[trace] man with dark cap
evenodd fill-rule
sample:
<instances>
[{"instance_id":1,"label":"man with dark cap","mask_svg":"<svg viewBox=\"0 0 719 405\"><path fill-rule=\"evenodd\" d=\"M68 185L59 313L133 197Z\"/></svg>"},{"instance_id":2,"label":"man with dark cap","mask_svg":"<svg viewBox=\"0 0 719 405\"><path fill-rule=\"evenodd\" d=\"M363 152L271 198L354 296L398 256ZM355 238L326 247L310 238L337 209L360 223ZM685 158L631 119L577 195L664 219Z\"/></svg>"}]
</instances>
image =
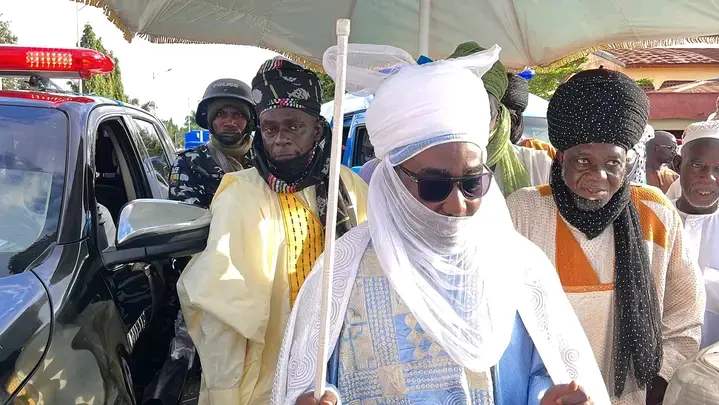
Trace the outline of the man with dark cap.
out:
<instances>
[{"instance_id":1,"label":"man with dark cap","mask_svg":"<svg viewBox=\"0 0 719 405\"><path fill-rule=\"evenodd\" d=\"M208 86L196 112L196 121L199 126L210 131L211 137L209 142L181 152L173 165L170 178L169 199L187 202L208 209L224 174L241 170L251 167L251 134L255 126L255 113L248 85L236 79L220 79L213 82Z\"/></svg>"},{"instance_id":2,"label":"man with dark cap","mask_svg":"<svg viewBox=\"0 0 719 405\"><path fill-rule=\"evenodd\" d=\"M522 190L509 197L507 203L518 231L541 248L555 265L562 284L584 328L615 404L639 405L660 403L667 383L678 366L698 350L705 302L704 290L699 283L699 269L688 253L681 227L681 219L670 201L655 188L629 182L627 178L627 152L641 139L648 121L649 104L647 96L632 79L621 73L603 69L580 72L558 88L550 102L547 113L550 141L559 151L552 165L551 184Z\"/></svg>"},{"instance_id":3,"label":"man with dark cap","mask_svg":"<svg viewBox=\"0 0 719 405\"><path fill-rule=\"evenodd\" d=\"M507 72L503 64L497 61L489 71L481 77L489 96L491 115L490 127L491 131L489 143L487 147L488 156L487 165L493 170L496 182L506 197L521 188L548 183L551 160L545 152L515 145L512 141L512 131L513 125L510 111L502 102L510 82ZM459 45L449 59L471 55L486 49L473 42L467 42ZM514 83L513 93L521 93L522 89L515 90L517 83ZM511 100L516 104L516 100Z\"/></svg>"},{"instance_id":4,"label":"man with dark cap","mask_svg":"<svg viewBox=\"0 0 719 405\"><path fill-rule=\"evenodd\" d=\"M673 134L665 131L655 131L654 137L647 142L647 151L646 172L647 184L659 188L666 194L669 188L679 177L677 173L668 167L672 162L677 153L677 141Z\"/></svg>"},{"instance_id":5,"label":"man with dark cap","mask_svg":"<svg viewBox=\"0 0 719 405\"><path fill-rule=\"evenodd\" d=\"M337 218L337 224L325 224L326 217L331 130L320 114L321 84L314 73L285 59L277 58L263 63L254 79L252 91L259 121L253 141L254 168L224 175L211 206L213 216L206 250L192 259L178 282L178 292L189 333L198 350L203 369L200 404L251 405L268 404L285 326L302 284L323 250L326 226L335 226L338 237L366 219L367 184L348 168L342 167Z\"/></svg>"}]
</instances>

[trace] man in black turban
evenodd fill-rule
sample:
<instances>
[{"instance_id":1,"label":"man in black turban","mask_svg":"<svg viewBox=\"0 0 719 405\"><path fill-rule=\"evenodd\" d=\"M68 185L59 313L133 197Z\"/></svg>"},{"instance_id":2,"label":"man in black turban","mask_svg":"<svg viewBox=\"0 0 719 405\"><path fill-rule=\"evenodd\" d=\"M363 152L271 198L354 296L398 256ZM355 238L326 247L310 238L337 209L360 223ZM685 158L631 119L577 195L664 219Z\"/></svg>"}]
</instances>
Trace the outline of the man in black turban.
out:
<instances>
[{"instance_id":1,"label":"man in black turban","mask_svg":"<svg viewBox=\"0 0 719 405\"><path fill-rule=\"evenodd\" d=\"M326 224L331 130L320 114L321 85L315 73L283 58L275 58L263 63L252 83L252 95L259 121L253 138L254 168L225 175L212 202L212 221L206 249L190 263L178 282L178 292L190 335L197 346L203 368L203 382L199 403L236 404L268 404L285 326L300 289L324 247L325 230L335 225L338 237L366 218L367 184L348 168L342 167L336 224Z\"/></svg>"},{"instance_id":2,"label":"man in black turban","mask_svg":"<svg viewBox=\"0 0 719 405\"><path fill-rule=\"evenodd\" d=\"M619 404L660 404L667 383L677 366L699 349L704 302L703 291L697 286L698 268L685 253L680 219L671 202L656 188L630 183L627 179L627 153L641 138L648 121L649 105L647 96L632 79L621 73L603 69L580 72L558 88L550 102L547 113L550 140L558 152L552 164L551 184L519 191L506 200L518 230L545 251L554 263L563 285L591 343L608 388Z\"/></svg>"}]
</instances>

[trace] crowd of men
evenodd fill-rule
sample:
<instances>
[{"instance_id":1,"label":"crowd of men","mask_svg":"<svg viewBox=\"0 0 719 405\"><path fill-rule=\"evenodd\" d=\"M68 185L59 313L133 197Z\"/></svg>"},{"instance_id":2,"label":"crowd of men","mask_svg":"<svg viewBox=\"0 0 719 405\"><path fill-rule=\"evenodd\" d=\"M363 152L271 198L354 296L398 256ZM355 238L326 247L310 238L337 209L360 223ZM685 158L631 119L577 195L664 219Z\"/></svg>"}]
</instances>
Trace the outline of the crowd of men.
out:
<instances>
[{"instance_id":1,"label":"crowd of men","mask_svg":"<svg viewBox=\"0 0 719 405\"><path fill-rule=\"evenodd\" d=\"M649 99L636 83L624 74L602 68L580 72L559 87L549 103L547 115L551 145L522 138L522 114L528 98L527 81L508 72L499 61L499 49L464 42L445 61L408 61L379 80L359 65L348 70L347 81L376 95L366 113L366 125L376 156L358 175L342 167L336 224L326 224L331 129L320 114L321 84L315 73L279 56L262 64L250 86L238 80L220 79L210 84L197 110L197 123L211 132L209 143L180 153L170 177L170 198L210 209L213 217L206 249L187 264L177 285L184 322L202 363L201 404L542 404L661 404L674 372L700 349L719 340L719 120L697 123L687 127L679 156L675 137L648 126ZM329 353L318 354L322 261L325 226L335 226L338 238L331 308ZM327 354L327 388L318 403L313 392L316 361ZM672 186L680 188L675 199L666 197Z\"/></svg>"}]
</instances>

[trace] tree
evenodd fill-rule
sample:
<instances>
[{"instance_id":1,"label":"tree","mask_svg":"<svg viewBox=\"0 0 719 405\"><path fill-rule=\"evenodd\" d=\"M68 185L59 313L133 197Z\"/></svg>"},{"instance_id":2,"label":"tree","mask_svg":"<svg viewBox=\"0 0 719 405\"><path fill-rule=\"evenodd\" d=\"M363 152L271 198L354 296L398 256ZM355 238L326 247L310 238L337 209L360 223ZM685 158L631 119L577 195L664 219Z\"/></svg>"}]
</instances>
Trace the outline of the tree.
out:
<instances>
[{"instance_id":1,"label":"tree","mask_svg":"<svg viewBox=\"0 0 719 405\"><path fill-rule=\"evenodd\" d=\"M186 117L183 125L185 131L188 127L189 124L189 130L196 130L194 129L200 130L202 129L197 123L195 119L196 114L195 110L192 110Z\"/></svg>"},{"instance_id":2,"label":"tree","mask_svg":"<svg viewBox=\"0 0 719 405\"><path fill-rule=\"evenodd\" d=\"M163 125L165 126L167 130L169 135L173 142L175 147L179 149L184 148L184 135L185 131L176 124L174 123L172 119L167 120L162 120Z\"/></svg>"},{"instance_id":3,"label":"tree","mask_svg":"<svg viewBox=\"0 0 719 405\"><path fill-rule=\"evenodd\" d=\"M156 103L153 101L149 101L144 103L140 106L140 108L153 114L154 116L156 109Z\"/></svg>"},{"instance_id":4,"label":"tree","mask_svg":"<svg viewBox=\"0 0 719 405\"><path fill-rule=\"evenodd\" d=\"M18 38L13 34L11 30L9 21L0 20L0 44L17 44ZM18 78L2 78L2 90L18 90L29 89L29 87L25 80ZM0 14L0 18L3 16Z\"/></svg>"},{"instance_id":5,"label":"tree","mask_svg":"<svg viewBox=\"0 0 719 405\"><path fill-rule=\"evenodd\" d=\"M320 80L322 91L322 98L321 102L324 103L334 100L335 86L334 82L328 74L321 72L315 71L315 72Z\"/></svg>"},{"instance_id":6,"label":"tree","mask_svg":"<svg viewBox=\"0 0 719 405\"><path fill-rule=\"evenodd\" d=\"M646 91L650 90L654 90L655 88L653 80L650 78L642 78L637 80L636 81L637 85Z\"/></svg>"},{"instance_id":7,"label":"tree","mask_svg":"<svg viewBox=\"0 0 719 405\"><path fill-rule=\"evenodd\" d=\"M115 99L124 102L128 101L124 89L119 61L112 52L103 47L101 38L97 38L91 26L87 23L84 28L82 37L80 41L80 46L82 47L96 50L112 58L115 64L114 70L109 75L94 75L89 79L83 81L83 92L102 96Z\"/></svg>"},{"instance_id":8,"label":"tree","mask_svg":"<svg viewBox=\"0 0 719 405\"><path fill-rule=\"evenodd\" d=\"M568 77L578 72L582 71L581 65L587 61L587 57L581 57L551 71L538 73L528 82L530 93L534 94L543 98L549 100L556 90L559 85Z\"/></svg>"}]
</instances>

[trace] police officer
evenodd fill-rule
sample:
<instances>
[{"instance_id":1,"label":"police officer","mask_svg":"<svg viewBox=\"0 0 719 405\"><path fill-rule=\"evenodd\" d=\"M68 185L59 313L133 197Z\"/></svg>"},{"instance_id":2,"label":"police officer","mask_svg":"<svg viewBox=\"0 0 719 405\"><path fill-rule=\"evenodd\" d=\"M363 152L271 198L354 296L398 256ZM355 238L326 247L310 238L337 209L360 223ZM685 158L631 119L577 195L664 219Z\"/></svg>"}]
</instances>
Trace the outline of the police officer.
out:
<instances>
[{"instance_id":1,"label":"police officer","mask_svg":"<svg viewBox=\"0 0 719 405\"><path fill-rule=\"evenodd\" d=\"M210 131L210 141L206 143L180 153L173 166L170 177L169 199L181 201L208 208L224 174L242 170L252 166L251 145L251 134L254 129L256 120L250 87L241 81L233 79L220 79L211 83L207 88L196 112L196 121L198 125Z\"/></svg>"}]
</instances>

